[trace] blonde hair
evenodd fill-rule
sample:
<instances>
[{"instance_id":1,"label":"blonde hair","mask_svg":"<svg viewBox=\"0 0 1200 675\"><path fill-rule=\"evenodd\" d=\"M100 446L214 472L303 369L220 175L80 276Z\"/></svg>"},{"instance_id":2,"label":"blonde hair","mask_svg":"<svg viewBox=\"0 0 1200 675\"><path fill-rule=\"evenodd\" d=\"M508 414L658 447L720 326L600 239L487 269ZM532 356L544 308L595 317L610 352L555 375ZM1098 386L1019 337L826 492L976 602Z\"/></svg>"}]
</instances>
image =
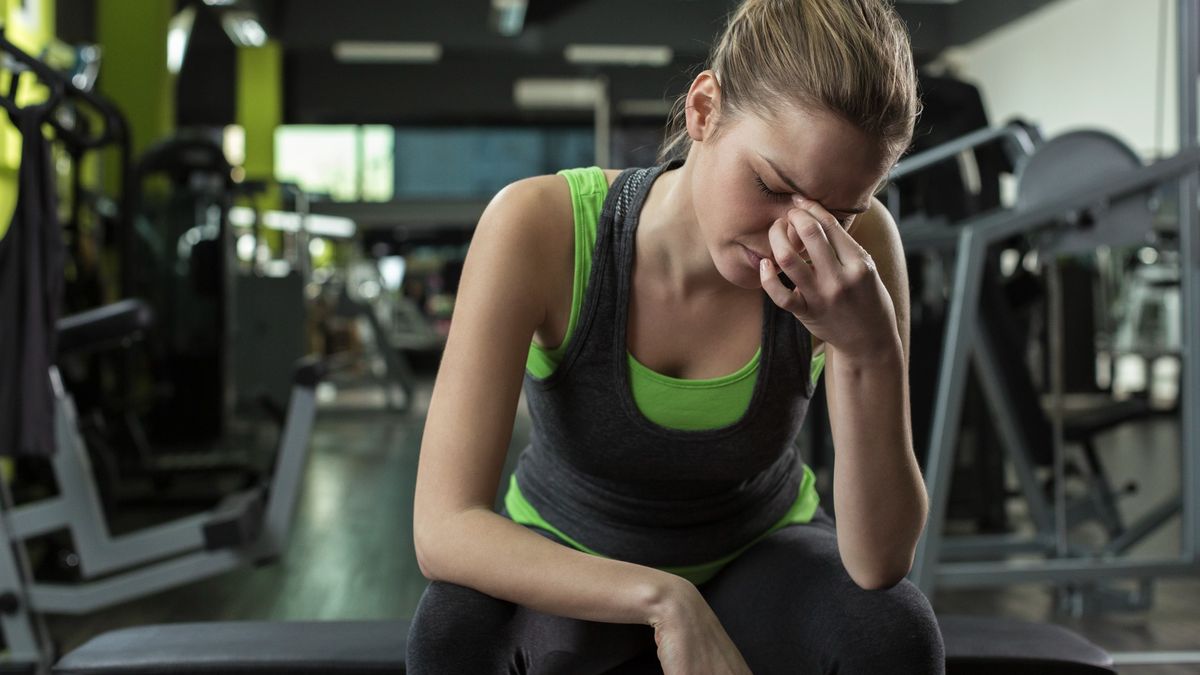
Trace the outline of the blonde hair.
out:
<instances>
[{"instance_id":1,"label":"blonde hair","mask_svg":"<svg viewBox=\"0 0 1200 675\"><path fill-rule=\"evenodd\" d=\"M897 158L909 144L920 107L908 33L889 0L745 0L731 14L725 30L710 52L707 66L716 73L721 95L718 129L743 113L754 113L767 120L775 119L786 104L798 104L803 110L835 113L878 141L887 158ZM686 92L677 99L670 114L665 140L659 152L658 162L686 157L692 143L685 126Z\"/></svg>"}]
</instances>

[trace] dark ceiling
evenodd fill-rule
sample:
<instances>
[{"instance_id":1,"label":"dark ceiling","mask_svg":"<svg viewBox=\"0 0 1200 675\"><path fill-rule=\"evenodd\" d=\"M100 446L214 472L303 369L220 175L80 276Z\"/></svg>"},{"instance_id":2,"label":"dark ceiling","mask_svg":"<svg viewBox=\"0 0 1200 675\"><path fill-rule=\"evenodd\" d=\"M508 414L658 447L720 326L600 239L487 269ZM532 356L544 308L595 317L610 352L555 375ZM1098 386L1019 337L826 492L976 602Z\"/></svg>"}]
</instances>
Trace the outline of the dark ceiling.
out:
<instances>
[{"instance_id":1,"label":"dark ceiling","mask_svg":"<svg viewBox=\"0 0 1200 675\"><path fill-rule=\"evenodd\" d=\"M709 42L721 28L725 15L736 3L729 0L529 0L523 31L516 37L501 36L489 24L491 0L449 0L442 2L415 2L407 0L240 0L239 5L255 10L269 35L284 45L284 117L286 123L483 124L588 120L587 113L535 114L519 110L513 102L513 83L519 76L567 77L603 74L609 79L611 100L674 98L690 81L689 74L702 67ZM179 125L232 123L236 53L214 15L217 10L202 5L179 81L178 107ZM960 0L956 2L897 2L897 8L908 25L918 63L928 61L949 46L964 44L1054 0ZM436 64L346 64L334 59L331 45L340 40L379 41L434 41L443 44L443 58ZM662 67L615 67L575 66L565 62L562 49L570 43L603 43L667 45L675 52L672 63ZM93 39L94 0L58 0L59 36L73 42Z\"/></svg>"}]
</instances>

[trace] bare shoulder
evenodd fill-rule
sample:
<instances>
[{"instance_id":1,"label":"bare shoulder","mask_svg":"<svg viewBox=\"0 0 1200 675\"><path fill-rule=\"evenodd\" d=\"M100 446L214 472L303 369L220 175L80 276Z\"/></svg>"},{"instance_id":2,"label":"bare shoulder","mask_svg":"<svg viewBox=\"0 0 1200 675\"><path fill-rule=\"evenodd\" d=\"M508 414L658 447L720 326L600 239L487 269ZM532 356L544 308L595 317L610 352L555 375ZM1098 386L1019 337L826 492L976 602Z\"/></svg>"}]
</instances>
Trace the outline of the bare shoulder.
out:
<instances>
[{"instance_id":1,"label":"bare shoulder","mask_svg":"<svg viewBox=\"0 0 1200 675\"><path fill-rule=\"evenodd\" d=\"M492 199L485 211L485 217L491 212L498 212L507 217L518 216L521 223L531 223L535 227L553 222L564 213L571 214L570 194L566 182L561 177L553 175L542 175L521 179L509 184L499 191Z\"/></svg>"},{"instance_id":2,"label":"bare shoulder","mask_svg":"<svg viewBox=\"0 0 1200 675\"><path fill-rule=\"evenodd\" d=\"M878 198L872 197L870 205L867 211L857 216L846 231L875 258L879 254L887 255L889 251L879 250L883 248L889 248L890 243L899 243L899 230L890 213Z\"/></svg>"},{"instance_id":3,"label":"bare shoulder","mask_svg":"<svg viewBox=\"0 0 1200 675\"><path fill-rule=\"evenodd\" d=\"M506 186L495 195L485 211L481 223L498 219L523 228L532 228L539 236L548 237L549 248L540 252L551 255L564 244L569 252L573 233L573 213L569 183L562 177L551 173L518 180ZM622 170L609 169L604 172L610 186Z\"/></svg>"},{"instance_id":4,"label":"bare shoulder","mask_svg":"<svg viewBox=\"0 0 1200 675\"><path fill-rule=\"evenodd\" d=\"M872 197L872 203L868 211L855 220L850 231L852 236L874 260L880 277L892 297L898 311L906 314L908 285L907 270L901 238L898 227L889 211L878 199Z\"/></svg>"}]
</instances>

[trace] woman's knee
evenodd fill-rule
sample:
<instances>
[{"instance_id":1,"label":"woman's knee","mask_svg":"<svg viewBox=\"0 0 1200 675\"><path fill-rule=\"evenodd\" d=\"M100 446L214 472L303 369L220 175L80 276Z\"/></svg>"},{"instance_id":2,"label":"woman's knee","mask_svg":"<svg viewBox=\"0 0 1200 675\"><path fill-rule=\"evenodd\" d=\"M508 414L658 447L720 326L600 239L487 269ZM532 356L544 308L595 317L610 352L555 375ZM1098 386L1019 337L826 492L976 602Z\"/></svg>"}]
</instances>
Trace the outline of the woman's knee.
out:
<instances>
[{"instance_id":1,"label":"woman's knee","mask_svg":"<svg viewBox=\"0 0 1200 675\"><path fill-rule=\"evenodd\" d=\"M856 587L845 600L844 624L839 632L845 639L839 641L836 656L837 672L846 673L888 672L893 673L941 673L944 669L944 649L937 621L929 602L922 592L908 580L904 580L890 589L868 591Z\"/></svg>"},{"instance_id":2,"label":"woman's knee","mask_svg":"<svg viewBox=\"0 0 1200 675\"><path fill-rule=\"evenodd\" d=\"M491 663L496 657L497 651L505 647L501 643L510 632L507 628L518 608L515 604L498 599L473 589L448 582L432 581L423 593L411 623L407 648L408 672L452 672L445 669L448 664L468 668L480 665L481 661Z\"/></svg>"}]
</instances>

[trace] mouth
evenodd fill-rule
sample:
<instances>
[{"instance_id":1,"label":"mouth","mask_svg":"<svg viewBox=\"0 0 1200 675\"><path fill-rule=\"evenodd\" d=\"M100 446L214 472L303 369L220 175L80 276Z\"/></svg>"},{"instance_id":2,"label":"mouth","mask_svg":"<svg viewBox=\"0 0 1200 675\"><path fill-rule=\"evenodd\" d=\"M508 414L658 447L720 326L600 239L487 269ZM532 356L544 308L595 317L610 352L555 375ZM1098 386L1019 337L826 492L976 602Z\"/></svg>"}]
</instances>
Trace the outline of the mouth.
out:
<instances>
[{"instance_id":1,"label":"mouth","mask_svg":"<svg viewBox=\"0 0 1200 675\"><path fill-rule=\"evenodd\" d=\"M756 253L752 250L746 247L742 247L746 250L747 257L756 270L758 269L762 259L767 258L767 256L763 256Z\"/></svg>"},{"instance_id":2,"label":"mouth","mask_svg":"<svg viewBox=\"0 0 1200 675\"><path fill-rule=\"evenodd\" d=\"M760 261L766 257L757 254L750 249L743 246L746 252L746 256L756 271L759 269ZM795 284L781 271L777 271L777 277L788 290L794 290Z\"/></svg>"}]
</instances>

